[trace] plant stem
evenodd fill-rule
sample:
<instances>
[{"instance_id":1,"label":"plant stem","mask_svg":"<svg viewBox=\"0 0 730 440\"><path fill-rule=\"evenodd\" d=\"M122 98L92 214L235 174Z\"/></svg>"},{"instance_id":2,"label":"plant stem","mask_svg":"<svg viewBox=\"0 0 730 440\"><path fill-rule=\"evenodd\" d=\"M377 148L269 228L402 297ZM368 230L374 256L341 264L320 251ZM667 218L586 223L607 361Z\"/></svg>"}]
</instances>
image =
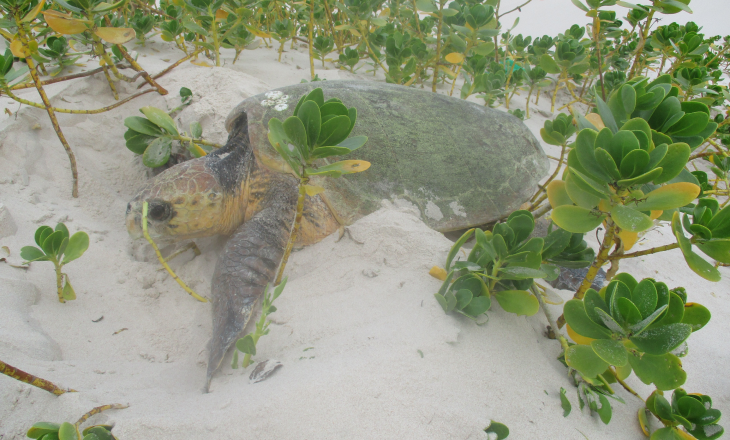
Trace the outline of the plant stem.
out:
<instances>
[{"instance_id":1,"label":"plant stem","mask_svg":"<svg viewBox=\"0 0 730 440\"><path fill-rule=\"evenodd\" d=\"M678 248L680 246L676 243L672 243L667 245L656 247L649 249L628 254L619 254L607 257L609 261L622 259L629 258L633 258L641 256L648 255Z\"/></svg>"},{"instance_id":2,"label":"plant stem","mask_svg":"<svg viewBox=\"0 0 730 440\"><path fill-rule=\"evenodd\" d=\"M530 202L533 202L543 190L543 188L547 188L548 184L555 179L559 173L563 164L565 153L567 149L567 145L564 143L562 146L560 158L558 159L558 163L556 169L553 173L548 179L541 187L533 196L530 200ZM533 204L536 205L540 203L538 202ZM545 200L542 197L540 201Z\"/></svg>"},{"instance_id":3,"label":"plant stem","mask_svg":"<svg viewBox=\"0 0 730 440\"><path fill-rule=\"evenodd\" d=\"M9 97L18 102L26 105L59 113L74 114L96 114L108 111L118 107L142 95L155 91L155 89L148 89L128 97L109 106L98 109L90 110L79 110L65 109L53 107L46 107L43 105L18 97L9 90L2 91ZM74 169L75 167L75 161L74 163Z\"/></svg>"},{"instance_id":4,"label":"plant stem","mask_svg":"<svg viewBox=\"0 0 730 440\"><path fill-rule=\"evenodd\" d=\"M441 52L441 40L443 20L443 7L445 2L443 0L439 0L439 11L438 15L437 36L437 41L436 52L435 56L433 77L432 88L432 92L436 93L436 89L438 78L438 70L440 62Z\"/></svg>"},{"instance_id":5,"label":"plant stem","mask_svg":"<svg viewBox=\"0 0 730 440\"><path fill-rule=\"evenodd\" d=\"M4 374L12 378L47 391L55 395L60 395L69 392L76 392L76 390L70 389L64 389L47 380L38 377L0 361L0 373Z\"/></svg>"},{"instance_id":6,"label":"plant stem","mask_svg":"<svg viewBox=\"0 0 730 440\"><path fill-rule=\"evenodd\" d=\"M42 86L34 65L35 62L30 55L25 59L29 69L29 72L43 103L44 107L48 114L54 129L66 152L69 159L72 176L72 198L78 198L78 175L75 157L68 142L67 142L56 117L54 110ZM24 51L31 52L29 46L29 35L26 33L25 24L21 22L21 18L16 15L15 20L18 28L18 32ZM7 90L5 91L10 96Z\"/></svg>"},{"instance_id":7,"label":"plant stem","mask_svg":"<svg viewBox=\"0 0 730 440\"><path fill-rule=\"evenodd\" d=\"M168 73L173 69L181 64L186 61L201 53L205 48L201 47L179 60L175 63L169 66L165 69L152 77L152 79L158 79ZM140 88L144 85L142 84L137 88Z\"/></svg>"},{"instance_id":8,"label":"plant stem","mask_svg":"<svg viewBox=\"0 0 730 440\"><path fill-rule=\"evenodd\" d=\"M211 27L210 31L213 37L213 42L215 54L215 58L216 66L220 68L220 45L218 31L216 12L214 10L212 13Z\"/></svg>"},{"instance_id":9,"label":"plant stem","mask_svg":"<svg viewBox=\"0 0 730 440\"><path fill-rule=\"evenodd\" d=\"M602 95L602 98L605 102L606 98L606 95L603 78L602 67L602 60L600 42L600 20L597 14L593 19L593 34L596 47L596 51L598 62L598 77L600 82Z\"/></svg>"},{"instance_id":10,"label":"plant stem","mask_svg":"<svg viewBox=\"0 0 730 440\"><path fill-rule=\"evenodd\" d=\"M187 286L175 273L169 266L162 255L158 247L150 236L148 232L147 214L148 210L148 204L145 200L143 204L142 223L144 236L154 249L159 261L177 283L189 294L199 301L204 302L209 302L206 298L200 296Z\"/></svg>"},{"instance_id":11,"label":"plant stem","mask_svg":"<svg viewBox=\"0 0 730 440\"><path fill-rule=\"evenodd\" d=\"M310 8L310 20L308 26L308 47L310 66L310 72L312 81L315 77L314 63L313 50L313 39L314 17L314 0L310 0L311 7ZM322 56L322 63L324 68L324 53Z\"/></svg>"},{"instance_id":12,"label":"plant stem","mask_svg":"<svg viewBox=\"0 0 730 440\"><path fill-rule=\"evenodd\" d=\"M63 282L63 274L61 271L61 265L55 257L51 261L54 263L56 276L57 287L57 291L59 302L64 303L66 302L63 296L63 290L62 286Z\"/></svg>"},{"instance_id":13,"label":"plant stem","mask_svg":"<svg viewBox=\"0 0 730 440\"><path fill-rule=\"evenodd\" d=\"M80 425L94 415L98 414L104 411L111 409L124 409L129 407L129 405L115 404L109 404L93 408L92 410L81 416L75 424L76 429L78 430Z\"/></svg>"},{"instance_id":14,"label":"plant stem","mask_svg":"<svg viewBox=\"0 0 730 440\"><path fill-rule=\"evenodd\" d=\"M596 258L591 265L585 278L573 297L575 299L582 299L585 293L592 284L599 270L608 260L608 254L613 242L616 227L610 218L606 218L606 224L607 230L601 243L598 254ZM560 315L557 322L560 328L565 325L565 319L563 315Z\"/></svg>"},{"instance_id":15,"label":"plant stem","mask_svg":"<svg viewBox=\"0 0 730 440\"><path fill-rule=\"evenodd\" d=\"M624 389L635 396L643 402L645 402L643 398L627 384L621 379L619 377L613 366L609 367L609 369L619 384L621 384Z\"/></svg>"},{"instance_id":16,"label":"plant stem","mask_svg":"<svg viewBox=\"0 0 730 440\"><path fill-rule=\"evenodd\" d=\"M305 185L308 181L307 177L300 179L299 190L299 194L297 203L296 214L289 239L284 252L274 284L275 285L279 285L283 276L284 270L290 255L299 230L303 212L304 201L306 196Z\"/></svg>"},{"instance_id":17,"label":"plant stem","mask_svg":"<svg viewBox=\"0 0 730 440\"><path fill-rule=\"evenodd\" d=\"M641 37L638 46L636 50L636 55L632 66L628 76L629 81L637 74L636 70L640 62L641 55L643 51L648 35L649 30L652 18L653 18L654 10L651 10L648 15L646 21L645 25L642 30Z\"/></svg>"}]
</instances>

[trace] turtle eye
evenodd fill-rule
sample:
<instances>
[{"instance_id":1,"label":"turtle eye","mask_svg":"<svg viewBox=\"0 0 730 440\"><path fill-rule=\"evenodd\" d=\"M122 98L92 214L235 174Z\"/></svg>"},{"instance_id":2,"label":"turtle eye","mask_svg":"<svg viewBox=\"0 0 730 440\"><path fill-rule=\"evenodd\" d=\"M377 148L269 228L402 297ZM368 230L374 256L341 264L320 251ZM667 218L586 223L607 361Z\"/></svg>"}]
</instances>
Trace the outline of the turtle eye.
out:
<instances>
[{"instance_id":1,"label":"turtle eye","mask_svg":"<svg viewBox=\"0 0 730 440\"><path fill-rule=\"evenodd\" d=\"M164 202L150 202L150 206L148 214L148 218L157 221L163 221L169 219L171 214L171 210L169 204Z\"/></svg>"}]
</instances>

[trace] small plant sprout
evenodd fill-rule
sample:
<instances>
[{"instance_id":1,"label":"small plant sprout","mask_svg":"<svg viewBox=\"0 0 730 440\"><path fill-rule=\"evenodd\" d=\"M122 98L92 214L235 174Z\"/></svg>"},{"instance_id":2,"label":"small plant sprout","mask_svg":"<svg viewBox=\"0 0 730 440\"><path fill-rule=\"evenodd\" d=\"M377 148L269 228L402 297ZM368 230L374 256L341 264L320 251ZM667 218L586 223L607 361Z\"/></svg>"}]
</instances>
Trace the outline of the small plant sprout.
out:
<instances>
[{"instance_id":1,"label":"small plant sprout","mask_svg":"<svg viewBox=\"0 0 730 440\"><path fill-rule=\"evenodd\" d=\"M273 292L269 292L269 285L266 286L260 319L256 323L256 329L253 333L245 335L243 338L238 339L236 343L233 357L232 366L234 369L238 368L238 350L245 354L242 365L245 369L250 365L252 356L256 355L256 345L260 337L268 334L270 322L267 316L277 310L273 303L282 293L288 278L284 278L281 283L274 288Z\"/></svg>"},{"instance_id":2,"label":"small plant sprout","mask_svg":"<svg viewBox=\"0 0 730 440\"><path fill-rule=\"evenodd\" d=\"M301 223L305 196L312 197L324 191L323 187L309 184L310 178L316 176L337 178L344 174L355 173L368 170L370 162L359 160L348 160L325 164L317 160L348 154L367 143L367 136L348 137L356 122L357 112L355 108L348 108L336 97L325 102L322 89L317 87L299 100L293 115L283 122L277 118L270 118L268 137L270 143L289 166L292 172L299 180L299 194L295 220L276 279L275 284L280 283L285 267Z\"/></svg>"},{"instance_id":3,"label":"small plant sprout","mask_svg":"<svg viewBox=\"0 0 730 440\"><path fill-rule=\"evenodd\" d=\"M40 248L33 246L26 246L21 249L21 257L28 263L39 261L51 261L55 267L58 298L61 303L76 299L76 295L67 274L62 272L63 266L80 257L87 249L89 245L89 239L88 234L82 231L76 232L73 236L69 236L69 231L63 223L58 223L55 230L48 226L40 226L35 233L35 242Z\"/></svg>"},{"instance_id":4,"label":"small plant sprout","mask_svg":"<svg viewBox=\"0 0 730 440\"><path fill-rule=\"evenodd\" d=\"M111 432L113 427L110 425L95 425L87 427L81 431L80 426L91 417L104 411L112 409L125 409L129 405L113 404L98 406L82 416L76 423L64 422L60 424L48 422L40 422L36 423L27 431L26 435L28 438L42 440L116 440L116 438Z\"/></svg>"},{"instance_id":5,"label":"small plant sprout","mask_svg":"<svg viewBox=\"0 0 730 440\"><path fill-rule=\"evenodd\" d=\"M49 392L55 395L60 395L69 392L76 392L76 390L63 388L47 380L31 374L10 365L0 360L0 373L17 380L39 388Z\"/></svg>"},{"instance_id":6,"label":"small plant sprout","mask_svg":"<svg viewBox=\"0 0 730 440\"><path fill-rule=\"evenodd\" d=\"M159 248L150 236L148 232L148 225L147 218L149 205L146 201L143 204L142 221L143 232L144 236L153 248L160 262L173 279L189 294L200 302L207 302L207 299L199 295L187 286L176 274L170 267L160 251Z\"/></svg>"},{"instance_id":7,"label":"small plant sprout","mask_svg":"<svg viewBox=\"0 0 730 440\"><path fill-rule=\"evenodd\" d=\"M172 117L166 112L154 107L147 106L139 110L146 117L132 116L125 118L124 124L128 129L124 134L127 148L134 153L142 155L143 164L151 168L161 167L167 163L172 153L173 142L176 141L185 146L194 157L201 157L207 154L213 148L220 148L221 145L202 139L203 130L199 122L195 121L190 126L190 136L178 129ZM182 105L172 111L175 112L190 102L189 89L183 88L181 91Z\"/></svg>"},{"instance_id":8,"label":"small plant sprout","mask_svg":"<svg viewBox=\"0 0 730 440\"><path fill-rule=\"evenodd\" d=\"M683 388L676 388L673 393L671 403L664 397L662 391L656 390L650 395L646 402L646 409L666 426L653 432L650 440L667 440L693 438L699 440L712 440L720 438L724 433L724 428L718 424L722 413L717 409L713 408L711 396L694 393L688 394ZM693 437L687 437L687 432Z\"/></svg>"}]
</instances>

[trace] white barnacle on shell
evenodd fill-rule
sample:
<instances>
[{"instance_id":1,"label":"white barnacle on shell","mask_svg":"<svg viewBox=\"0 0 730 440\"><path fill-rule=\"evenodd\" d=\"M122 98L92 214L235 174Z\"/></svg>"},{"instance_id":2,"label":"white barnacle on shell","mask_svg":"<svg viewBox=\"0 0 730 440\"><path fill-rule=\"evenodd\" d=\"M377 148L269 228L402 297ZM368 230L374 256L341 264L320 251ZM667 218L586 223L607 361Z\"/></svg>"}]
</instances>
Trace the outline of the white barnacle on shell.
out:
<instances>
[{"instance_id":1,"label":"white barnacle on shell","mask_svg":"<svg viewBox=\"0 0 730 440\"><path fill-rule=\"evenodd\" d=\"M279 99L283 94L281 91L270 91L265 93L266 98L273 100Z\"/></svg>"},{"instance_id":2,"label":"white barnacle on shell","mask_svg":"<svg viewBox=\"0 0 730 440\"><path fill-rule=\"evenodd\" d=\"M287 109L288 107L288 105L284 103L278 103L280 104L275 105L274 109L277 111L282 111Z\"/></svg>"},{"instance_id":3,"label":"white barnacle on shell","mask_svg":"<svg viewBox=\"0 0 730 440\"><path fill-rule=\"evenodd\" d=\"M272 100L263 100L260 104L267 107L272 106L276 104L276 102Z\"/></svg>"}]
</instances>

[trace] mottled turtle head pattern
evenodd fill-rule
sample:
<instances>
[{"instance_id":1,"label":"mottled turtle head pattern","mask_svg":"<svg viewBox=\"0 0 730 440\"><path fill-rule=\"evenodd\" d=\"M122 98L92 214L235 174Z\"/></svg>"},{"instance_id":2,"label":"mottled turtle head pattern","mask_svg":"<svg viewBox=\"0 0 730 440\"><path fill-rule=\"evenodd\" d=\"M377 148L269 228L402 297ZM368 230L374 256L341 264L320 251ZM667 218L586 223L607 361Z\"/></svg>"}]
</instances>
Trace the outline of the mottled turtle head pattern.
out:
<instances>
[{"instance_id":1,"label":"mottled turtle head pattern","mask_svg":"<svg viewBox=\"0 0 730 440\"><path fill-rule=\"evenodd\" d=\"M187 161L170 168L157 176L143 187L127 206L126 217L127 228L132 238L139 238L143 236L141 220L143 203L148 201L148 231L153 240L174 241L231 233L243 222L247 203L244 185L246 181L246 165L249 161L250 153L246 116L244 112L234 123L226 146L204 157Z\"/></svg>"}]
</instances>

